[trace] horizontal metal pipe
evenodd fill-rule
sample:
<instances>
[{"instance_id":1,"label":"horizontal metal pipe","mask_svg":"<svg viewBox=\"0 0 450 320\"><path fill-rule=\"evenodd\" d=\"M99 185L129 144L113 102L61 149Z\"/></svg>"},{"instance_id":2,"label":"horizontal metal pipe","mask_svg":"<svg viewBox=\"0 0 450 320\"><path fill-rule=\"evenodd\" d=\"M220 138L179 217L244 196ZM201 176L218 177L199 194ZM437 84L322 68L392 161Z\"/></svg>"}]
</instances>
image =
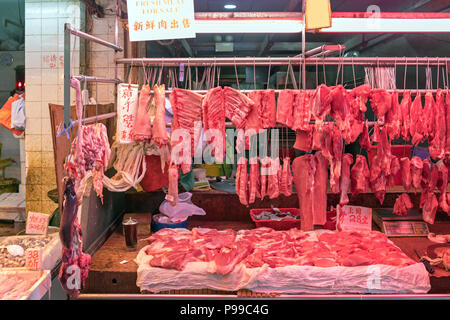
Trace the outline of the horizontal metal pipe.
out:
<instances>
[{"instance_id":1,"label":"horizontal metal pipe","mask_svg":"<svg viewBox=\"0 0 450 320\"><path fill-rule=\"evenodd\" d=\"M167 66L178 67L181 62L188 66L209 66L213 65L220 66L251 66L255 65L259 66L278 65L297 65L305 63L308 65L340 65L385 66L387 65L392 66L424 66L445 65L445 63L450 63L450 58L446 57L325 57L327 58L314 57L303 59L300 57L217 57L212 58L121 58L116 60L118 64L133 64L137 66Z\"/></svg>"},{"instance_id":2,"label":"horizontal metal pipe","mask_svg":"<svg viewBox=\"0 0 450 320\"><path fill-rule=\"evenodd\" d=\"M414 95L418 93L422 94L422 95L428 92L435 93L436 93L437 89L398 89L394 90L385 90L390 93L396 92L400 94L402 94L406 92L408 92L412 95ZM208 90L188 90L190 91L199 94L206 94ZM239 92L246 94L256 90L239 90ZM275 94L277 94L286 89L274 89ZM166 96L171 94L173 90L170 89L165 91ZM309 92L316 91L313 89L307 89L303 91ZM347 92L351 92L352 89L347 89ZM154 94L153 90L151 90L151 94ZM446 92L446 89L442 89L440 90L445 90ZM289 90L293 90L295 89L291 89Z\"/></svg>"},{"instance_id":3,"label":"horizontal metal pipe","mask_svg":"<svg viewBox=\"0 0 450 320\"><path fill-rule=\"evenodd\" d=\"M380 125L384 125L384 122L382 121L368 121L368 126L370 127L375 125L376 124ZM231 122L225 122L225 127L228 128L233 128L236 126ZM272 128L278 127L283 128L287 126L280 124L276 124L276 126L270 128ZM172 125L172 123L166 123L166 127L171 127ZM335 123L332 121L323 121L323 123ZM314 120L309 123L310 124L315 124L315 122Z\"/></svg>"},{"instance_id":4,"label":"horizontal metal pipe","mask_svg":"<svg viewBox=\"0 0 450 320\"><path fill-rule=\"evenodd\" d=\"M74 28L68 23L65 23L65 28L70 30L70 33L84 39L92 41L102 45L113 49L117 51L123 51L123 48L107 41L94 36L83 32L78 30Z\"/></svg>"},{"instance_id":5,"label":"horizontal metal pipe","mask_svg":"<svg viewBox=\"0 0 450 320\"><path fill-rule=\"evenodd\" d=\"M308 57L313 57L319 55L325 55L325 51L329 54L340 51L345 51L346 48L345 45L323 45L316 48L306 51L305 55L308 59ZM297 57L301 57L301 54L296 56Z\"/></svg>"},{"instance_id":6,"label":"horizontal metal pipe","mask_svg":"<svg viewBox=\"0 0 450 320\"><path fill-rule=\"evenodd\" d=\"M118 114L115 112L111 112L113 113L108 113L90 117L82 119L82 124L94 122L103 120L114 117ZM78 120L74 120L76 121L73 121L73 126L75 126L78 124Z\"/></svg>"},{"instance_id":7,"label":"horizontal metal pipe","mask_svg":"<svg viewBox=\"0 0 450 320\"><path fill-rule=\"evenodd\" d=\"M222 294L214 295L211 294L207 295L200 294L196 295L192 294L179 295L173 294L81 294L77 299L86 300L117 299L123 300L126 299L153 300L152 299L158 300L163 299L175 300L196 299L219 299L234 300L238 299L247 300L251 300L255 299L262 300L282 300L286 299L307 300L311 299L342 300L389 300L393 299L412 300L424 299L430 300L441 299L450 300L450 294L325 294L321 295L317 294L296 294L288 295L284 294L271 297L241 297L234 294L226 295Z\"/></svg>"},{"instance_id":8,"label":"horizontal metal pipe","mask_svg":"<svg viewBox=\"0 0 450 320\"><path fill-rule=\"evenodd\" d=\"M73 78L77 79L80 81L92 82L105 83L120 83L123 81L119 79L106 78L96 77L89 76L79 75L77 76L73 76Z\"/></svg>"}]
</instances>

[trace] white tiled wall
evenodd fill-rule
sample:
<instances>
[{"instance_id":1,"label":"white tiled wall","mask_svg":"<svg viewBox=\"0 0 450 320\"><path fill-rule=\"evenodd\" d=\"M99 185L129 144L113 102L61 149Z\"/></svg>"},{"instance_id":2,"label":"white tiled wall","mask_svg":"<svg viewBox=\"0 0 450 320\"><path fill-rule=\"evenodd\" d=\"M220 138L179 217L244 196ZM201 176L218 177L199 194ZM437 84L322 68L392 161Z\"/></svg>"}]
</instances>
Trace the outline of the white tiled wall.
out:
<instances>
[{"instance_id":1,"label":"white tiled wall","mask_svg":"<svg viewBox=\"0 0 450 320\"><path fill-rule=\"evenodd\" d=\"M27 125L25 139L25 143L21 147L25 149L27 159L23 159L26 169L24 182L26 180L27 211L36 211L51 213L57 206L46 196L49 190L56 188L56 182L48 103L63 104L63 87L64 75L63 71L64 41L64 23L68 22L78 29L82 29L81 22L84 15L84 8L79 0L25 0L25 46L26 108ZM71 45L73 50L71 65L73 74L79 74L80 54L78 37L72 37Z\"/></svg>"}]
</instances>

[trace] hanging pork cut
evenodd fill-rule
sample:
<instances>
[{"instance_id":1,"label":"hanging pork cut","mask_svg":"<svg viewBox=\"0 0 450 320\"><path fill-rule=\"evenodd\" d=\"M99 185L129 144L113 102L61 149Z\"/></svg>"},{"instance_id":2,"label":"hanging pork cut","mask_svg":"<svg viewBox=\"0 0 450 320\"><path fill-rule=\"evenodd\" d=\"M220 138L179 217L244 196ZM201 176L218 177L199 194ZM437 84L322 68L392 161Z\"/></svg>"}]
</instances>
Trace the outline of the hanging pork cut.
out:
<instances>
[{"instance_id":1,"label":"hanging pork cut","mask_svg":"<svg viewBox=\"0 0 450 320\"><path fill-rule=\"evenodd\" d=\"M133 136L135 141L146 141L151 139L152 132L151 123L149 115L147 111L151 98L149 85L143 85L140 92L139 97L139 102Z\"/></svg>"},{"instance_id":2,"label":"hanging pork cut","mask_svg":"<svg viewBox=\"0 0 450 320\"><path fill-rule=\"evenodd\" d=\"M238 196L240 201L242 205L248 206L249 202L248 200L249 198L249 188L247 168L248 163L248 159L244 157L238 160L236 176L235 184L236 192Z\"/></svg>"},{"instance_id":3,"label":"hanging pork cut","mask_svg":"<svg viewBox=\"0 0 450 320\"><path fill-rule=\"evenodd\" d=\"M416 192L421 186L422 175L423 165L423 161L420 157L416 156L413 156L410 162L411 168L412 187L416 189Z\"/></svg>"},{"instance_id":4,"label":"hanging pork cut","mask_svg":"<svg viewBox=\"0 0 450 320\"><path fill-rule=\"evenodd\" d=\"M268 185L267 187L268 180L268 176L271 165L271 159L267 156L261 159L260 160L260 199L264 199L265 196L268 196Z\"/></svg>"},{"instance_id":5,"label":"hanging pork cut","mask_svg":"<svg viewBox=\"0 0 450 320\"><path fill-rule=\"evenodd\" d=\"M331 103L331 110L330 114L335 121L337 127L340 131L342 136L348 144L350 142L351 130L351 123L352 115L348 101L346 89L341 85L339 85L332 88L331 93L332 98Z\"/></svg>"},{"instance_id":6,"label":"hanging pork cut","mask_svg":"<svg viewBox=\"0 0 450 320\"><path fill-rule=\"evenodd\" d=\"M401 172L402 176L402 182L403 188L407 191L409 191L411 187L412 183L410 160L408 157L404 157L400 159Z\"/></svg>"},{"instance_id":7,"label":"hanging pork cut","mask_svg":"<svg viewBox=\"0 0 450 320\"><path fill-rule=\"evenodd\" d=\"M351 175L350 173L351 181L351 191L353 195L361 193L366 193L369 191L370 183L369 179L370 175L370 172L368 167L366 158L362 155L357 155L356 158L355 163L351 169Z\"/></svg>"},{"instance_id":8,"label":"hanging pork cut","mask_svg":"<svg viewBox=\"0 0 450 320\"><path fill-rule=\"evenodd\" d=\"M408 195L409 194L403 193L396 199L393 210L393 213L400 216L405 216L408 214L408 210L412 208L414 206L413 205Z\"/></svg>"},{"instance_id":9,"label":"hanging pork cut","mask_svg":"<svg viewBox=\"0 0 450 320\"><path fill-rule=\"evenodd\" d=\"M314 229L313 212L312 205L313 207L313 194L314 178L316 169L316 165L314 159L314 155L306 154L306 155L298 157L293 160L292 167L295 187L299 198L300 210L301 230L306 231L310 231Z\"/></svg>"},{"instance_id":10,"label":"hanging pork cut","mask_svg":"<svg viewBox=\"0 0 450 320\"><path fill-rule=\"evenodd\" d=\"M331 89L324 84L322 84L316 88L312 97L311 102L311 112L313 116L316 120L324 120L326 116L330 113L331 109L331 102L332 100Z\"/></svg>"},{"instance_id":11,"label":"hanging pork cut","mask_svg":"<svg viewBox=\"0 0 450 320\"><path fill-rule=\"evenodd\" d=\"M283 159L282 171L281 175L280 188L280 193L286 196L290 196L292 193L293 179L290 166L290 159L291 158L287 157Z\"/></svg>"},{"instance_id":12,"label":"hanging pork cut","mask_svg":"<svg viewBox=\"0 0 450 320\"><path fill-rule=\"evenodd\" d=\"M446 136L445 149L445 153L446 157L449 157L450 155L450 94L448 90L446 91L445 104L446 124L447 124L446 129Z\"/></svg>"},{"instance_id":13,"label":"hanging pork cut","mask_svg":"<svg viewBox=\"0 0 450 320\"><path fill-rule=\"evenodd\" d=\"M272 163L271 164L271 169L267 178L267 193L269 197L269 199L273 199L278 197L280 194L280 187L281 175L282 171L280 163L279 158L274 158L276 159L271 159Z\"/></svg>"},{"instance_id":14,"label":"hanging pork cut","mask_svg":"<svg viewBox=\"0 0 450 320\"><path fill-rule=\"evenodd\" d=\"M347 153L343 155L342 160L342 164L340 182L340 192L341 192L339 204L342 206L346 205L349 201L348 194L350 187L350 167L353 162L353 158L352 154Z\"/></svg>"},{"instance_id":15,"label":"hanging pork cut","mask_svg":"<svg viewBox=\"0 0 450 320\"><path fill-rule=\"evenodd\" d=\"M430 143L434 137L435 129L435 126L436 104L434 100L433 95L430 91L427 91L425 95L425 102L421 121L423 122L423 140L428 139Z\"/></svg>"},{"instance_id":16,"label":"hanging pork cut","mask_svg":"<svg viewBox=\"0 0 450 320\"><path fill-rule=\"evenodd\" d=\"M385 119L385 123L388 129L388 134L391 140L399 138L401 134L401 114L399 100L397 91L394 91L391 96L392 100L391 107L386 114Z\"/></svg>"},{"instance_id":17,"label":"hanging pork cut","mask_svg":"<svg viewBox=\"0 0 450 320\"><path fill-rule=\"evenodd\" d=\"M248 151L249 147L249 137L255 134L262 132L262 130L276 126L276 107L275 92L272 88L267 90L257 90L251 91L248 95L250 99L254 102L248 115L247 120L245 126L246 133L245 138L245 146Z\"/></svg>"},{"instance_id":18,"label":"hanging pork cut","mask_svg":"<svg viewBox=\"0 0 450 320\"><path fill-rule=\"evenodd\" d=\"M211 153L211 154L215 156L218 163L223 163L226 145L225 115L223 91L221 87L215 87L217 88L210 89L204 97L202 101L203 128L204 130L210 145L216 143L215 139L219 139L222 147L219 149L222 151L216 154L214 148Z\"/></svg>"},{"instance_id":19,"label":"hanging pork cut","mask_svg":"<svg viewBox=\"0 0 450 320\"><path fill-rule=\"evenodd\" d=\"M387 185L390 186L394 186L395 184L395 177L400 170L401 170L401 166L399 158L393 155L392 154L390 165L390 169L389 174L387 178Z\"/></svg>"},{"instance_id":20,"label":"hanging pork cut","mask_svg":"<svg viewBox=\"0 0 450 320\"><path fill-rule=\"evenodd\" d=\"M260 193L261 187L260 170L259 159L256 157L250 159L250 164L249 185L249 193L248 202L249 204L254 203L256 198L261 198L261 191Z\"/></svg>"},{"instance_id":21,"label":"hanging pork cut","mask_svg":"<svg viewBox=\"0 0 450 320\"><path fill-rule=\"evenodd\" d=\"M168 174L169 184L168 193L165 198L172 206L176 206L178 199L178 188L179 170L178 166L172 163L169 167Z\"/></svg>"},{"instance_id":22,"label":"hanging pork cut","mask_svg":"<svg viewBox=\"0 0 450 320\"><path fill-rule=\"evenodd\" d=\"M200 136L200 132L202 117L202 102L203 96L189 90L174 88L170 96L170 101L174 115L171 130L171 135L172 157L176 156L180 157L181 167L184 174L190 171L192 163L192 158ZM183 150L177 150L180 154L173 155L173 148L184 140L185 135L177 135L178 140L174 138L177 129L182 129L190 136L190 141L183 141L190 146L190 155L183 154Z\"/></svg>"},{"instance_id":23,"label":"hanging pork cut","mask_svg":"<svg viewBox=\"0 0 450 320\"><path fill-rule=\"evenodd\" d=\"M223 92L224 96L225 110L225 114L226 118L230 120L234 125L238 129L244 129L245 125L249 113L253 107L254 103L251 99L241 92L230 87L224 87Z\"/></svg>"},{"instance_id":24,"label":"hanging pork cut","mask_svg":"<svg viewBox=\"0 0 450 320\"><path fill-rule=\"evenodd\" d=\"M384 89L373 89L370 94L370 102L372 109L376 115L378 119L382 119L391 108L392 104L392 98L390 94Z\"/></svg>"},{"instance_id":25,"label":"hanging pork cut","mask_svg":"<svg viewBox=\"0 0 450 320\"><path fill-rule=\"evenodd\" d=\"M346 140L347 143L351 143L355 141L362 132L364 128L364 115L367 109L366 104L371 91L371 87L367 84L363 84L353 89L347 96L348 103L350 108L351 115L350 122L350 128L348 136Z\"/></svg>"},{"instance_id":26,"label":"hanging pork cut","mask_svg":"<svg viewBox=\"0 0 450 320\"><path fill-rule=\"evenodd\" d=\"M410 134L412 139L411 144L416 145L424 140L424 133L426 129L426 124L424 120L420 93L417 94L411 105L410 114Z\"/></svg>"},{"instance_id":27,"label":"hanging pork cut","mask_svg":"<svg viewBox=\"0 0 450 320\"><path fill-rule=\"evenodd\" d=\"M296 92L293 108L293 122L291 128L294 130L301 130L308 131L311 129L310 122L311 118L310 95L307 91L302 90Z\"/></svg>"},{"instance_id":28,"label":"hanging pork cut","mask_svg":"<svg viewBox=\"0 0 450 320\"><path fill-rule=\"evenodd\" d=\"M445 97L442 90L438 89L436 93L436 98L434 116L434 123L430 123L430 131L433 131L433 138L429 139L429 148L430 156L434 159L443 159L445 156L446 134L447 130L447 126L450 126L446 121L445 101Z\"/></svg>"},{"instance_id":29,"label":"hanging pork cut","mask_svg":"<svg viewBox=\"0 0 450 320\"><path fill-rule=\"evenodd\" d=\"M404 91L402 99L400 105L400 112L401 134L401 138L406 141L409 141L411 137L410 132L410 125L411 121L410 116L411 100L411 96L409 91Z\"/></svg>"},{"instance_id":30,"label":"hanging pork cut","mask_svg":"<svg viewBox=\"0 0 450 320\"><path fill-rule=\"evenodd\" d=\"M301 99L298 97L296 102L296 97L299 92L290 89L286 89L280 91L277 103L276 122L279 124L292 128L294 119L293 117L294 107L294 103L299 103ZM304 97L305 92L302 90L302 94Z\"/></svg>"},{"instance_id":31,"label":"hanging pork cut","mask_svg":"<svg viewBox=\"0 0 450 320\"><path fill-rule=\"evenodd\" d=\"M312 205L313 225L324 225L327 220L327 199L328 177L328 160L323 156L323 152L321 151L315 153L314 157L315 165L314 182L313 186L312 201Z\"/></svg>"},{"instance_id":32,"label":"hanging pork cut","mask_svg":"<svg viewBox=\"0 0 450 320\"><path fill-rule=\"evenodd\" d=\"M296 139L293 148L303 151L307 152L312 151L312 143L313 137L312 130L306 131L300 130L296 130Z\"/></svg>"},{"instance_id":33,"label":"hanging pork cut","mask_svg":"<svg viewBox=\"0 0 450 320\"><path fill-rule=\"evenodd\" d=\"M424 221L430 224L434 224L435 217L437 210L438 206L438 202L434 193L434 192L428 190L424 190L421 195L420 202L420 207L422 210L422 216Z\"/></svg>"},{"instance_id":34,"label":"hanging pork cut","mask_svg":"<svg viewBox=\"0 0 450 320\"><path fill-rule=\"evenodd\" d=\"M331 153L330 170L330 185L332 193L340 193L340 182L342 159L343 149L344 147L342 137L340 132L336 126L333 126L331 131L332 139L331 137L332 143L332 148L330 152Z\"/></svg>"},{"instance_id":35,"label":"hanging pork cut","mask_svg":"<svg viewBox=\"0 0 450 320\"><path fill-rule=\"evenodd\" d=\"M371 146L371 144L368 131L368 120L365 120L364 123L361 135L360 136L360 146L366 150L369 150Z\"/></svg>"},{"instance_id":36,"label":"hanging pork cut","mask_svg":"<svg viewBox=\"0 0 450 320\"><path fill-rule=\"evenodd\" d=\"M447 192L448 178L448 169L446 165L443 160L441 160L437 162L435 166L438 171L438 180L437 187L439 188L440 194L439 201L439 205L442 210L448 214L450 214L450 209L449 200Z\"/></svg>"},{"instance_id":37,"label":"hanging pork cut","mask_svg":"<svg viewBox=\"0 0 450 320\"><path fill-rule=\"evenodd\" d=\"M168 136L166 127L165 116L165 85L163 84L161 85L155 85L153 89L154 93L154 101L156 109L155 116L153 121L152 134L152 138L156 143L160 147L168 143ZM173 103L172 106L173 109Z\"/></svg>"}]
</instances>

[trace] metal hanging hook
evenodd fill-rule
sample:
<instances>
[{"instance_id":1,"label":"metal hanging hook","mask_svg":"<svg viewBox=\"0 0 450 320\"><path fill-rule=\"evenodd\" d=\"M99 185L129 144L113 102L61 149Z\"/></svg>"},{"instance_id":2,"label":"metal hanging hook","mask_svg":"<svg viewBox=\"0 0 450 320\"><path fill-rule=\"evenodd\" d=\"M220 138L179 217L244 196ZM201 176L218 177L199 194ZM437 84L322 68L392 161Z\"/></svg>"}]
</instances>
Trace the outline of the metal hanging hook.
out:
<instances>
[{"instance_id":1,"label":"metal hanging hook","mask_svg":"<svg viewBox=\"0 0 450 320\"><path fill-rule=\"evenodd\" d=\"M271 63L271 59L269 56L269 63L268 74L267 81L267 85L266 86L268 90L270 86L270 77Z\"/></svg>"}]
</instances>

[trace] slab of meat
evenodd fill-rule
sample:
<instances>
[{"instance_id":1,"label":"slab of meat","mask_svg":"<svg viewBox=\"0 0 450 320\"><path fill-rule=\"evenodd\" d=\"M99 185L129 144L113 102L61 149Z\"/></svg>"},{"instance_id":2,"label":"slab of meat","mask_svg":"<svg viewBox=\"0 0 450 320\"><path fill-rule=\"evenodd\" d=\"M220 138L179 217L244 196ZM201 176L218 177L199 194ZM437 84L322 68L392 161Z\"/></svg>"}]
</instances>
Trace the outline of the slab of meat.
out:
<instances>
[{"instance_id":1,"label":"slab of meat","mask_svg":"<svg viewBox=\"0 0 450 320\"><path fill-rule=\"evenodd\" d=\"M332 100L331 89L324 84L322 84L316 88L312 97L311 104L311 110L312 114L316 120L324 120L326 116L330 113L331 109L331 102Z\"/></svg>"},{"instance_id":2,"label":"slab of meat","mask_svg":"<svg viewBox=\"0 0 450 320\"><path fill-rule=\"evenodd\" d=\"M244 94L230 87L224 87L223 92L224 96L225 110L225 116L235 125L236 129L243 129L246 123L248 115L254 106L254 102L248 97Z\"/></svg>"},{"instance_id":3,"label":"slab of meat","mask_svg":"<svg viewBox=\"0 0 450 320\"><path fill-rule=\"evenodd\" d=\"M441 160L437 162L435 166L438 171L438 178L436 186L439 188L440 194L439 201L439 205L442 210L448 214L450 213L450 207L448 199L447 191L448 179L448 169L446 165L443 161L444 160Z\"/></svg>"},{"instance_id":4,"label":"slab of meat","mask_svg":"<svg viewBox=\"0 0 450 320\"><path fill-rule=\"evenodd\" d=\"M308 152L313 150L312 149L312 145L313 135L311 130L307 131L300 130L296 130L296 140L293 147L296 149Z\"/></svg>"},{"instance_id":5,"label":"slab of meat","mask_svg":"<svg viewBox=\"0 0 450 320\"><path fill-rule=\"evenodd\" d=\"M372 109L376 115L378 119L382 119L391 108L392 104L392 98L391 96L386 90L382 89L373 89L370 94L370 101Z\"/></svg>"},{"instance_id":6,"label":"slab of meat","mask_svg":"<svg viewBox=\"0 0 450 320\"><path fill-rule=\"evenodd\" d=\"M445 98L443 93L441 89L438 89L436 93L436 101L434 105L434 122L429 124L429 134L432 132L432 139L429 135L429 147L430 156L434 159L443 159L445 156L446 134L447 128L445 108ZM431 101L433 98L431 95Z\"/></svg>"},{"instance_id":7,"label":"slab of meat","mask_svg":"<svg viewBox=\"0 0 450 320\"><path fill-rule=\"evenodd\" d=\"M292 194L293 180L292 174L290 166L290 159L291 158L287 157L283 159L282 174L281 173L280 189L280 193L286 196L290 196Z\"/></svg>"},{"instance_id":8,"label":"slab of meat","mask_svg":"<svg viewBox=\"0 0 450 320\"><path fill-rule=\"evenodd\" d=\"M150 87L147 85L143 85L139 95L139 104L137 112L136 119L133 136L135 141L143 141L151 139L151 124L149 115L147 111L151 98L150 91Z\"/></svg>"},{"instance_id":9,"label":"slab of meat","mask_svg":"<svg viewBox=\"0 0 450 320\"><path fill-rule=\"evenodd\" d=\"M411 97L410 92L406 91L403 95L400 105L400 111L401 133L401 138L406 141L409 141L411 137L410 134L410 125L411 121L410 116L411 101Z\"/></svg>"},{"instance_id":10,"label":"slab of meat","mask_svg":"<svg viewBox=\"0 0 450 320\"><path fill-rule=\"evenodd\" d=\"M238 163L237 167L236 182L235 181L236 187L236 192L238 196L240 201L242 205L248 206L249 193L248 186L249 186L248 175L247 171L248 159L244 157L242 157Z\"/></svg>"},{"instance_id":11,"label":"slab of meat","mask_svg":"<svg viewBox=\"0 0 450 320\"><path fill-rule=\"evenodd\" d=\"M422 174L423 166L423 162L421 158L417 156L415 156L410 160L411 169L412 185L415 189L419 189L421 186Z\"/></svg>"},{"instance_id":12,"label":"slab of meat","mask_svg":"<svg viewBox=\"0 0 450 320\"><path fill-rule=\"evenodd\" d=\"M381 166L382 160L380 160L378 154L372 158L370 165L370 180L371 188L381 205L384 201L386 189L387 180L385 172L383 172Z\"/></svg>"},{"instance_id":13,"label":"slab of meat","mask_svg":"<svg viewBox=\"0 0 450 320\"><path fill-rule=\"evenodd\" d=\"M412 178L411 171L410 160L408 157L404 157L400 159L400 163L402 175L402 183L405 190L408 191L410 190L412 183Z\"/></svg>"},{"instance_id":14,"label":"slab of meat","mask_svg":"<svg viewBox=\"0 0 450 320\"><path fill-rule=\"evenodd\" d=\"M271 169L267 178L267 192L270 200L278 197L280 194L280 187L281 175L282 171L280 163L279 158L274 158L276 159L271 159L272 163L271 164Z\"/></svg>"},{"instance_id":15,"label":"slab of meat","mask_svg":"<svg viewBox=\"0 0 450 320\"><path fill-rule=\"evenodd\" d=\"M190 137L191 154L188 158L182 151L177 155L181 160L180 160L183 173L186 173L190 171L195 149L197 145L200 135L197 129L199 123L201 128L202 114L202 102L203 96L188 90L174 88L170 96L170 101L172 108L174 117L173 117L171 134L172 136L171 141L172 151L175 146L182 142L184 136L181 135L177 142L174 138L174 131L181 129L186 130Z\"/></svg>"},{"instance_id":16,"label":"slab of meat","mask_svg":"<svg viewBox=\"0 0 450 320\"><path fill-rule=\"evenodd\" d=\"M260 112L259 111L260 117L260 127L264 129L270 128L276 126L276 106L275 91L272 89L265 90L260 90L259 93L261 97L260 102L259 108Z\"/></svg>"},{"instance_id":17,"label":"slab of meat","mask_svg":"<svg viewBox=\"0 0 450 320\"><path fill-rule=\"evenodd\" d=\"M428 138L430 142L434 137L435 127L435 111L436 113L435 106L436 108L435 103L433 96L433 94L429 91L427 91L425 95L425 102L423 112L423 117L421 120L423 121L424 127L423 125L424 130L423 132L424 136L424 140Z\"/></svg>"},{"instance_id":18,"label":"slab of meat","mask_svg":"<svg viewBox=\"0 0 450 320\"><path fill-rule=\"evenodd\" d=\"M388 186L394 186L395 184L395 177L397 173L401 170L401 165L399 160L400 159L393 155L392 154L391 161L390 172L387 178L388 180L387 182Z\"/></svg>"},{"instance_id":19,"label":"slab of meat","mask_svg":"<svg viewBox=\"0 0 450 320\"><path fill-rule=\"evenodd\" d=\"M350 167L353 162L353 158L352 154L347 153L343 155L342 160L342 164L340 182L340 191L341 193L339 205L343 206L349 203L348 193L350 188Z\"/></svg>"},{"instance_id":20,"label":"slab of meat","mask_svg":"<svg viewBox=\"0 0 450 320\"><path fill-rule=\"evenodd\" d=\"M331 110L330 114L335 121L337 126L341 132L343 137L347 142L349 139L349 135L351 131L350 123L352 116L349 104L348 103L347 94L346 90L341 84L332 88L331 93L332 98L331 105Z\"/></svg>"},{"instance_id":21,"label":"slab of meat","mask_svg":"<svg viewBox=\"0 0 450 320\"><path fill-rule=\"evenodd\" d=\"M430 224L434 224L435 217L438 206L438 202L434 193L434 192L428 190L424 190L421 195L420 202L420 208L422 209L422 213L423 219L424 221Z\"/></svg>"},{"instance_id":22,"label":"slab of meat","mask_svg":"<svg viewBox=\"0 0 450 320\"><path fill-rule=\"evenodd\" d=\"M305 231L309 231L313 230L313 194L314 178L316 169L316 165L313 154L308 154L306 155L295 158L292 164L294 182L299 200L300 208L301 230Z\"/></svg>"},{"instance_id":23,"label":"slab of meat","mask_svg":"<svg viewBox=\"0 0 450 320\"><path fill-rule=\"evenodd\" d=\"M260 181L261 179L260 186L260 191L261 199L264 199L265 196L268 196L268 185L267 187L269 171L272 163L270 158L269 157L265 157L261 159L260 170Z\"/></svg>"},{"instance_id":24,"label":"slab of meat","mask_svg":"<svg viewBox=\"0 0 450 320\"><path fill-rule=\"evenodd\" d=\"M221 150L218 154L213 150L210 154L215 155L217 163L221 163L223 162L226 145L225 117L224 98L223 91L221 87L215 87L217 88L210 89L205 96L202 101L203 128L205 132L209 139L210 146L216 142L214 140L221 137ZM208 130L211 134L206 133Z\"/></svg>"},{"instance_id":25,"label":"slab of meat","mask_svg":"<svg viewBox=\"0 0 450 320\"><path fill-rule=\"evenodd\" d=\"M327 198L328 176L328 160L324 157L322 152L320 151L315 153L314 157L315 163L314 183L313 188L312 202L312 206L313 224L318 225L324 225L327 220Z\"/></svg>"},{"instance_id":26,"label":"slab of meat","mask_svg":"<svg viewBox=\"0 0 450 320\"><path fill-rule=\"evenodd\" d=\"M332 155L330 163L330 185L332 193L340 193L340 186L341 166L342 162L343 146L344 148L342 137L339 130L334 125L331 134L332 132L332 144L331 155Z\"/></svg>"},{"instance_id":27,"label":"slab of meat","mask_svg":"<svg viewBox=\"0 0 450 320\"><path fill-rule=\"evenodd\" d=\"M447 89L445 100L445 106L446 122L447 126L446 127L446 136L445 151L445 155L448 157L450 154L450 109L450 94Z\"/></svg>"},{"instance_id":28,"label":"slab of meat","mask_svg":"<svg viewBox=\"0 0 450 320\"><path fill-rule=\"evenodd\" d=\"M301 90L296 92L293 108L293 123L291 128L294 130L302 130L307 131L311 130L310 122L311 118L311 114L310 97L309 92Z\"/></svg>"},{"instance_id":29,"label":"slab of meat","mask_svg":"<svg viewBox=\"0 0 450 320\"><path fill-rule=\"evenodd\" d=\"M396 200L395 205L394 203L393 213L400 216L405 216L408 214L408 210L412 208L414 206L413 205L409 197L406 193L402 193Z\"/></svg>"},{"instance_id":30,"label":"slab of meat","mask_svg":"<svg viewBox=\"0 0 450 320\"><path fill-rule=\"evenodd\" d=\"M364 123L364 125L360 138L360 146L368 151L371 145L371 144L368 131L368 121L367 119Z\"/></svg>"},{"instance_id":31,"label":"slab of meat","mask_svg":"<svg viewBox=\"0 0 450 320\"><path fill-rule=\"evenodd\" d=\"M388 129L388 132L390 139L396 139L400 137L401 133L401 114L399 100L397 91L393 91L395 92L391 95L392 99L391 107L386 114L385 121L385 123Z\"/></svg>"},{"instance_id":32,"label":"slab of meat","mask_svg":"<svg viewBox=\"0 0 450 320\"><path fill-rule=\"evenodd\" d=\"M368 166L367 161L365 157L361 155L357 155L356 158L355 163L351 169L350 178L351 176L351 191L353 195L361 193L366 193L369 191L370 181L369 182L370 172Z\"/></svg>"},{"instance_id":33,"label":"slab of meat","mask_svg":"<svg viewBox=\"0 0 450 320\"><path fill-rule=\"evenodd\" d=\"M254 203L255 199L257 198L261 198L261 191L260 193L261 188L260 183L261 183L260 174L260 170L259 161L257 157L250 159L250 167L249 188L249 201L248 199L249 204Z\"/></svg>"},{"instance_id":34,"label":"slab of meat","mask_svg":"<svg viewBox=\"0 0 450 320\"><path fill-rule=\"evenodd\" d=\"M169 183L168 193L165 198L168 202L169 201L172 206L176 206L178 199L178 188L179 170L178 166L172 163L169 167L168 173Z\"/></svg>"},{"instance_id":35,"label":"slab of meat","mask_svg":"<svg viewBox=\"0 0 450 320\"><path fill-rule=\"evenodd\" d=\"M152 134L152 138L155 143L160 147L168 143L168 137L165 120L165 85L163 84L161 85L156 85L153 87L154 95L154 101L156 109L155 112L155 117L153 121ZM173 109L173 102L172 107Z\"/></svg>"},{"instance_id":36,"label":"slab of meat","mask_svg":"<svg viewBox=\"0 0 450 320\"><path fill-rule=\"evenodd\" d=\"M60 227L60 237L63 247L62 258L62 262L59 274L59 280L64 290L72 297L78 297L80 290L84 287L86 278L87 278L91 262L91 256L82 252L82 233L80 224L79 224L77 215L78 209L78 202L73 182L69 177L66 181L64 196L64 204Z\"/></svg>"},{"instance_id":37,"label":"slab of meat","mask_svg":"<svg viewBox=\"0 0 450 320\"><path fill-rule=\"evenodd\" d=\"M419 92L415 98L411 105L410 114L410 132L412 139L412 145L416 145L420 142L424 142L424 133L426 129L424 121L423 111L421 101L421 96Z\"/></svg>"},{"instance_id":38,"label":"slab of meat","mask_svg":"<svg viewBox=\"0 0 450 320\"><path fill-rule=\"evenodd\" d=\"M294 119L293 117L294 107L294 103L301 103L299 97L297 102L296 97L297 91L286 89L284 90L280 91L277 104L276 122L285 126L292 128ZM303 97L306 92L302 91Z\"/></svg>"}]
</instances>

